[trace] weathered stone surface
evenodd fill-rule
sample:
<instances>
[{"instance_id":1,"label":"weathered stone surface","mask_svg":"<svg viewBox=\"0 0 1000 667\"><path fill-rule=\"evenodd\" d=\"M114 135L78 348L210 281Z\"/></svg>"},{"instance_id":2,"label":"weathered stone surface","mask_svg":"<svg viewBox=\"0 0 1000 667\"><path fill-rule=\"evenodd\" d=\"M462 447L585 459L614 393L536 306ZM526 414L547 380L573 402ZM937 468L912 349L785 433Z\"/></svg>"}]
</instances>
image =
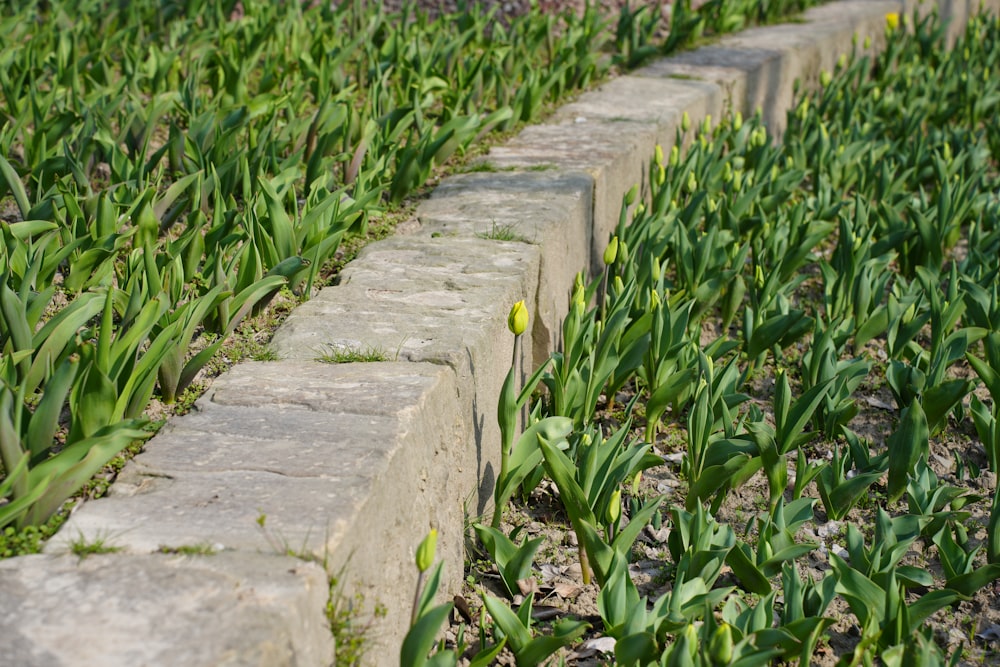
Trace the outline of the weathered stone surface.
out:
<instances>
[{"instance_id":1,"label":"weathered stone surface","mask_svg":"<svg viewBox=\"0 0 1000 667\"><path fill-rule=\"evenodd\" d=\"M855 34L859 48L869 36L877 49L884 43L885 13L900 10L900 2L893 0L848 0L819 6L806 11L799 22L750 29L722 37L718 43L652 63L633 74L639 77L697 77L718 85L723 94L722 112L738 110L747 115L760 109L771 136L780 136L786 125L786 112L793 102L795 81L811 87L817 87L820 72L824 70L832 72L840 55L852 52ZM693 123L701 119L700 114L691 114Z\"/></svg>"},{"instance_id":2,"label":"weathered stone surface","mask_svg":"<svg viewBox=\"0 0 1000 667\"><path fill-rule=\"evenodd\" d=\"M461 563L465 511L462 494L475 491L475 460L466 437L467 416L460 413L454 374L447 366L421 363L321 364L294 361L242 364L219 378L193 414L177 419L125 468L109 497L82 506L47 547L48 552L61 553L73 540L100 540L133 553L150 553L162 548L208 544L248 554L297 552L324 562L331 573L347 580L348 599L359 593L372 609L377 603L395 610L407 608L414 583L412 551L432 526L440 530L439 554L450 563ZM373 628L370 636L384 647L398 646L405 632L406 614L395 614ZM446 585L453 588L461 577L461 568L450 568Z\"/></svg>"},{"instance_id":3,"label":"weathered stone surface","mask_svg":"<svg viewBox=\"0 0 1000 667\"><path fill-rule=\"evenodd\" d=\"M593 183L589 176L570 172L528 172L464 173L447 178L436 188L431 198L421 203L416 212L422 227L419 235L446 238L495 236L509 232L541 253L537 293L534 304L530 304L534 355L530 360L532 368L543 362L558 343L575 275L588 268L586 262L591 244Z\"/></svg>"},{"instance_id":4,"label":"weathered stone surface","mask_svg":"<svg viewBox=\"0 0 1000 667\"><path fill-rule=\"evenodd\" d=\"M535 301L541 256L537 245L459 237L433 238L412 236L391 239L368 246L343 274L341 285L323 289L317 297L297 308L275 335L272 345L281 358L310 360L329 347L352 349L380 348L393 360L446 364L457 376L458 408L467 426L464 443L467 448L458 460L467 473L452 491L473 497L469 513L476 515L486 511L499 458L499 431L496 421L496 407L500 389L509 367L513 340L505 321L511 306L518 300ZM532 358L532 340L525 336L521 363Z\"/></svg>"},{"instance_id":5,"label":"weathered stone surface","mask_svg":"<svg viewBox=\"0 0 1000 667\"><path fill-rule=\"evenodd\" d=\"M319 566L289 557L221 553L202 556L162 555L140 557L121 554L94 555L82 560L74 556L30 556L0 562L0 654L3 664L20 667L207 667L230 666L317 667L332 664L333 642L324 612L329 593L326 574Z\"/></svg>"},{"instance_id":6,"label":"weathered stone surface","mask_svg":"<svg viewBox=\"0 0 1000 667\"><path fill-rule=\"evenodd\" d=\"M568 122L527 127L505 145L491 148L486 162L500 169L554 167L574 173L588 174L594 183L593 224L589 270L595 276L602 270L601 255L611 232L618 220L623 196L634 184L642 184L657 135L657 126L650 122L623 119L604 122Z\"/></svg>"}]
</instances>

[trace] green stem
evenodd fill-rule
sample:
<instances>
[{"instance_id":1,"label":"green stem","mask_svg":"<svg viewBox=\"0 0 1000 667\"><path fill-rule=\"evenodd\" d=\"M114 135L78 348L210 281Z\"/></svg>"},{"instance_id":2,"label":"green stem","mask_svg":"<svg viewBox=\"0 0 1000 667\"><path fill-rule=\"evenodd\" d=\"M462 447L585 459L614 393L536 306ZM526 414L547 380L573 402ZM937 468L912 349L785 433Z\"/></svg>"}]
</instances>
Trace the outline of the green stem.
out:
<instances>
[{"instance_id":1,"label":"green stem","mask_svg":"<svg viewBox=\"0 0 1000 667\"><path fill-rule=\"evenodd\" d=\"M411 619L410 626L412 627L416 623L421 593L422 588L425 576L425 572L421 571L418 575L418 581L416 586L411 615Z\"/></svg>"},{"instance_id":2,"label":"green stem","mask_svg":"<svg viewBox=\"0 0 1000 667\"><path fill-rule=\"evenodd\" d=\"M495 504L493 518L491 524L494 529L499 527L505 502L502 497L509 471L509 458L518 428L517 419L517 362L520 356L521 336L516 336L513 348L511 366L501 390L498 408L498 421L501 433L501 451L500 470L496 480L494 496Z\"/></svg>"}]
</instances>

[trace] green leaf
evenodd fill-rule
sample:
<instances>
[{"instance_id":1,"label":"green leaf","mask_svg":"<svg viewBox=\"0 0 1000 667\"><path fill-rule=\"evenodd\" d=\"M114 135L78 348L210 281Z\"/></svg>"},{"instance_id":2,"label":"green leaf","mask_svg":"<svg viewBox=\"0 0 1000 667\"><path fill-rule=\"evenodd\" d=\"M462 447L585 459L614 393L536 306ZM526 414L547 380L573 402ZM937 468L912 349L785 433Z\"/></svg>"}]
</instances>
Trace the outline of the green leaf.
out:
<instances>
[{"instance_id":1,"label":"green leaf","mask_svg":"<svg viewBox=\"0 0 1000 667\"><path fill-rule=\"evenodd\" d=\"M30 451L32 459L37 461L46 456L53 445L61 414L76 376L80 359L71 357L62 363L58 369L46 382L44 392L30 420L25 439L26 448Z\"/></svg>"},{"instance_id":2,"label":"green leaf","mask_svg":"<svg viewBox=\"0 0 1000 667\"><path fill-rule=\"evenodd\" d=\"M522 649L531 642L531 630L523 625L520 618L510 609L506 603L485 593L483 600L488 612L493 620L507 638L508 646L517 656Z\"/></svg>"},{"instance_id":3,"label":"green leaf","mask_svg":"<svg viewBox=\"0 0 1000 667\"><path fill-rule=\"evenodd\" d=\"M432 609L417 619L405 637L400 652L400 664L415 667L421 667L427 663L427 656L436 640L437 634L451 612L454 605L453 603L446 603Z\"/></svg>"},{"instance_id":4,"label":"green leaf","mask_svg":"<svg viewBox=\"0 0 1000 667\"><path fill-rule=\"evenodd\" d=\"M114 424L98 431L91 437L74 442L54 456L33 468L28 475L32 488L48 479L48 486L26 515L23 523L35 525L43 523L55 513L63 503L86 483L113 457L134 441L149 438L152 433L135 428L143 422L133 420Z\"/></svg>"},{"instance_id":5,"label":"green leaf","mask_svg":"<svg viewBox=\"0 0 1000 667\"><path fill-rule=\"evenodd\" d=\"M13 166L5 159L3 155L0 155L0 185L6 185L6 189L9 189L19 209L22 219L28 220L31 208L27 192L22 181ZM0 188L0 195L4 191Z\"/></svg>"},{"instance_id":6,"label":"green leaf","mask_svg":"<svg viewBox=\"0 0 1000 667\"><path fill-rule=\"evenodd\" d=\"M765 595L771 592L772 588L769 580L757 566L753 557L751 547L740 540L729 552L726 557L726 562L733 571L735 575L743 584L748 591L761 595Z\"/></svg>"},{"instance_id":7,"label":"green leaf","mask_svg":"<svg viewBox=\"0 0 1000 667\"><path fill-rule=\"evenodd\" d=\"M922 456L926 457L929 450L929 429L925 414L919 402L915 401L902 412L901 421L897 428L886 440L889 462L887 496L890 503L898 500L904 493L910 472L915 468L918 459Z\"/></svg>"},{"instance_id":8,"label":"green leaf","mask_svg":"<svg viewBox=\"0 0 1000 667\"><path fill-rule=\"evenodd\" d=\"M944 588L954 591L964 599L969 599L981 590L985 589L991 583L1000 577L1000 563L991 563L983 566L973 571L947 580Z\"/></svg>"}]
</instances>

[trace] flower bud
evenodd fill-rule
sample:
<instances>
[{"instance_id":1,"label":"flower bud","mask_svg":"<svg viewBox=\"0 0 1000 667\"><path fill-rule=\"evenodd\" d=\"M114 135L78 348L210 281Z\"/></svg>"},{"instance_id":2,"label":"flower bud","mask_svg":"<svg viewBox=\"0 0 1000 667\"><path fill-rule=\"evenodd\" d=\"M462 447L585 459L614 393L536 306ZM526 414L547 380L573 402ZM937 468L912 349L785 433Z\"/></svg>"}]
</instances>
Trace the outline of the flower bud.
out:
<instances>
[{"instance_id":1,"label":"flower bud","mask_svg":"<svg viewBox=\"0 0 1000 667\"><path fill-rule=\"evenodd\" d=\"M705 135L709 134L711 130L711 125L712 119L711 114L707 114L703 120L701 128L701 133Z\"/></svg>"},{"instance_id":2,"label":"flower bud","mask_svg":"<svg viewBox=\"0 0 1000 667\"><path fill-rule=\"evenodd\" d=\"M688 173L687 184L686 182L688 192L693 193L697 188L697 180L693 171Z\"/></svg>"},{"instance_id":3,"label":"flower bud","mask_svg":"<svg viewBox=\"0 0 1000 667\"><path fill-rule=\"evenodd\" d=\"M418 569L421 573L426 572L432 565L435 557L437 537L438 534L436 529L431 529L417 549L415 561Z\"/></svg>"},{"instance_id":4,"label":"flower bud","mask_svg":"<svg viewBox=\"0 0 1000 667\"><path fill-rule=\"evenodd\" d=\"M682 112L681 127L682 132L686 132L689 130L691 122L690 117L687 111Z\"/></svg>"},{"instance_id":5,"label":"flower bud","mask_svg":"<svg viewBox=\"0 0 1000 667\"><path fill-rule=\"evenodd\" d=\"M727 665L731 662L733 655L733 640L731 628L728 623L721 623L715 630L710 640L709 649L709 653L714 665Z\"/></svg>"},{"instance_id":6,"label":"flower bud","mask_svg":"<svg viewBox=\"0 0 1000 667\"><path fill-rule=\"evenodd\" d=\"M679 149L675 144L671 149L669 161L669 166L676 167L679 163Z\"/></svg>"},{"instance_id":7,"label":"flower bud","mask_svg":"<svg viewBox=\"0 0 1000 667\"><path fill-rule=\"evenodd\" d=\"M607 519L610 524L616 524L620 518L621 514L621 489L615 489L610 500L607 512Z\"/></svg>"},{"instance_id":8,"label":"flower bud","mask_svg":"<svg viewBox=\"0 0 1000 667\"><path fill-rule=\"evenodd\" d=\"M732 126L734 131L738 132L742 127L743 121L743 117L741 111L736 111L732 122Z\"/></svg>"},{"instance_id":9,"label":"flower bud","mask_svg":"<svg viewBox=\"0 0 1000 667\"><path fill-rule=\"evenodd\" d=\"M523 334L528 326L529 314L523 299L515 304L511 309L508 316L508 328L515 336L519 336Z\"/></svg>"},{"instance_id":10,"label":"flower bud","mask_svg":"<svg viewBox=\"0 0 1000 667\"><path fill-rule=\"evenodd\" d=\"M900 22L900 18L899 13L895 12L891 12L886 14L885 18L886 26L886 32L890 33L896 30L899 26Z\"/></svg>"},{"instance_id":11,"label":"flower bud","mask_svg":"<svg viewBox=\"0 0 1000 667\"><path fill-rule=\"evenodd\" d=\"M822 70L820 73L820 82L821 86L825 88L829 86L832 81L832 75L827 70Z\"/></svg>"},{"instance_id":12,"label":"flower bud","mask_svg":"<svg viewBox=\"0 0 1000 667\"><path fill-rule=\"evenodd\" d=\"M638 194L638 184L634 184L630 189L625 195L624 202L626 206L632 205L635 201Z\"/></svg>"},{"instance_id":13,"label":"flower bud","mask_svg":"<svg viewBox=\"0 0 1000 667\"><path fill-rule=\"evenodd\" d=\"M763 271L760 265L755 266L755 285L757 289L762 289L765 283L765 279Z\"/></svg>"},{"instance_id":14,"label":"flower bud","mask_svg":"<svg viewBox=\"0 0 1000 667\"><path fill-rule=\"evenodd\" d=\"M619 240L617 235L613 237L604 251L603 258L605 265L609 266L614 264L617 258L619 247Z\"/></svg>"},{"instance_id":15,"label":"flower bud","mask_svg":"<svg viewBox=\"0 0 1000 667\"><path fill-rule=\"evenodd\" d=\"M655 158L655 164L661 166L663 165L664 155L662 147L659 143L655 147L654 160Z\"/></svg>"}]
</instances>

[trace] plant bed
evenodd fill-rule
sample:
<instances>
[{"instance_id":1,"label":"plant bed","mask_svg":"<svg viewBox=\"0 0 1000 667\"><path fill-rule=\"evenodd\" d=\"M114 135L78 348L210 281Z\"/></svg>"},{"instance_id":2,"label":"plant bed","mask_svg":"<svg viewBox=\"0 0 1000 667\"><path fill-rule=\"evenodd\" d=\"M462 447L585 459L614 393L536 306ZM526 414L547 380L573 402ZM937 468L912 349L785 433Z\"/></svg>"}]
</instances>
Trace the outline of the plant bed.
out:
<instances>
[{"instance_id":1,"label":"plant bed","mask_svg":"<svg viewBox=\"0 0 1000 667\"><path fill-rule=\"evenodd\" d=\"M590 283L578 279L558 351L525 384L501 393L500 424L510 456L498 476L497 514L472 526L468 586L456 602L434 607L434 576L419 599L402 662L420 665L453 606L462 610L434 664L555 664L843 664L974 664L994 661L1000 648L1000 446L998 426L1000 214L995 70L1000 21L985 14L972 19L952 50L936 17L888 15L886 22L887 50L878 56L846 57L820 79L821 91L799 98L781 143L774 143L758 120L732 116L696 129L690 150L658 154L649 171L650 192L630 191L604 257L606 272ZM524 436L514 426L521 408L530 415ZM516 308L509 322L516 338L522 333ZM424 548L417 567L433 573Z\"/></svg>"}]
</instances>

